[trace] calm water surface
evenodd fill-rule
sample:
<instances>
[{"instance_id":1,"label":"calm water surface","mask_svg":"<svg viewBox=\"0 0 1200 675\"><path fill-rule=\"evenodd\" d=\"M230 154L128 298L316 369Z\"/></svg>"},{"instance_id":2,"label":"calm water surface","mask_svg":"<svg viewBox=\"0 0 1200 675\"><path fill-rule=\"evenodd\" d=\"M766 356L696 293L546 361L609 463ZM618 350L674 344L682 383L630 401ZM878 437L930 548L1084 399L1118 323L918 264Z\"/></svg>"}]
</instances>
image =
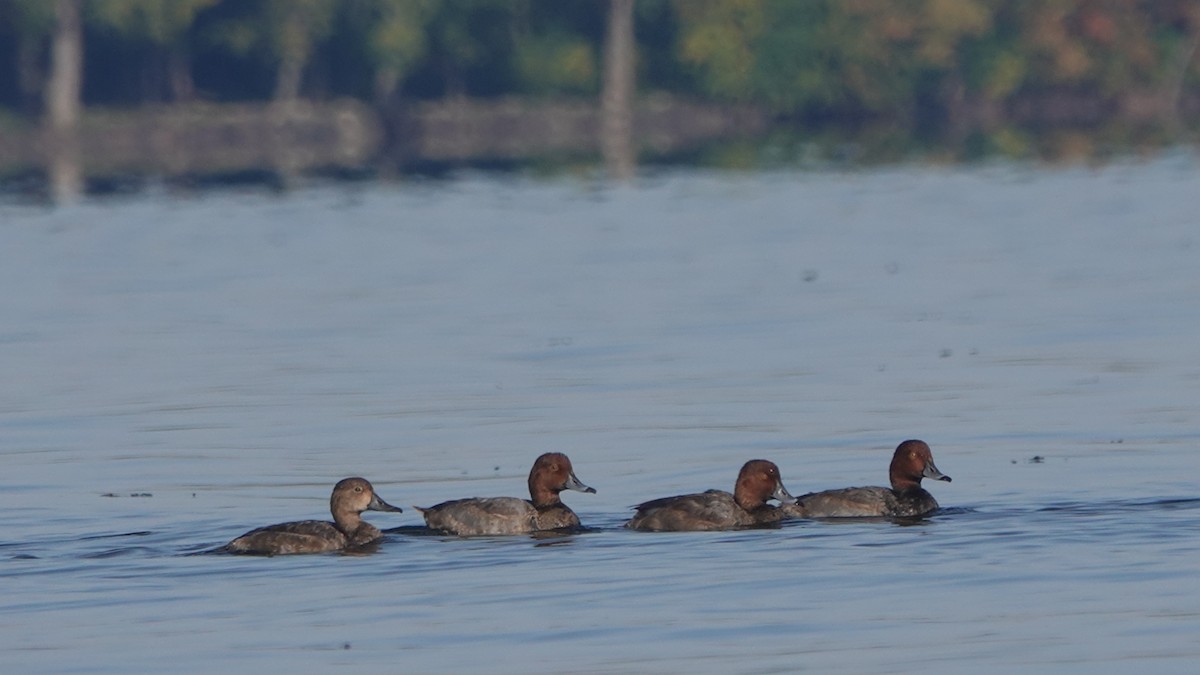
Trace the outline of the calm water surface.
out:
<instances>
[{"instance_id":1,"label":"calm water surface","mask_svg":"<svg viewBox=\"0 0 1200 675\"><path fill-rule=\"evenodd\" d=\"M618 190L575 181L466 177L455 182L313 187L282 196L229 192L92 202L54 210L0 205L0 502L6 518L0 541L0 659L6 672L313 672L906 672L1191 672L1200 656L1200 340L1200 162L1184 153L1097 168L899 168L850 173L667 173ZM945 510L920 524L791 522L776 530L652 535L621 530L632 503L669 494L731 485L740 464L757 456L777 461L792 492L885 482L891 448L906 437L924 438L953 482L930 486ZM546 450L565 450L596 495L565 495L592 531L562 538L449 538L414 534L419 506L457 497L523 495L529 463ZM347 475L364 475L405 514L368 513L380 527L399 527L373 555L260 558L196 555L260 524L326 516L330 486Z\"/></svg>"}]
</instances>

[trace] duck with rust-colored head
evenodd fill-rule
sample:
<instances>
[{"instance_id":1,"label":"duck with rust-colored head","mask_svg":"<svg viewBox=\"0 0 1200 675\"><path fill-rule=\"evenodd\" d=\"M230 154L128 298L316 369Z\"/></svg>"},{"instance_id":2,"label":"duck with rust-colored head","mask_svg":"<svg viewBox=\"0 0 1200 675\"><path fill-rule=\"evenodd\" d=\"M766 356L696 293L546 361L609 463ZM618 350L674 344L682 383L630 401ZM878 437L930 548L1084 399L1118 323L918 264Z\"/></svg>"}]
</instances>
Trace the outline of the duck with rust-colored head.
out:
<instances>
[{"instance_id":1,"label":"duck with rust-colored head","mask_svg":"<svg viewBox=\"0 0 1200 675\"><path fill-rule=\"evenodd\" d=\"M577 529L582 525L577 515L561 501L560 493L566 489L595 494L596 490L582 483L575 474L570 460L564 453L546 453L537 458L527 479L531 500L512 497L471 498L448 501L426 508L416 507L423 515L428 526L433 529L460 536L506 535L531 533L540 531Z\"/></svg>"},{"instance_id":2,"label":"duck with rust-colored head","mask_svg":"<svg viewBox=\"0 0 1200 675\"><path fill-rule=\"evenodd\" d=\"M257 528L231 541L220 550L241 554L274 555L328 552L350 550L372 544L382 537L380 530L361 518L361 513L367 510L401 512L401 508L391 505L376 495L370 482L363 478L354 477L341 480L334 487L329 503L334 522L313 520L289 522Z\"/></svg>"},{"instance_id":3,"label":"duck with rust-colored head","mask_svg":"<svg viewBox=\"0 0 1200 675\"><path fill-rule=\"evenodd\" d=\"M633 507L638 511L625 526L631 529L646 531L694 531L735 529L775 523L784 518L782 510L767 503L771 498L786 503L793 499L783 484L778 467L770 461L757 459L745 463L739 473L733 493L713 489L705 492L662 498L646 502Z\"/></svg>"},{"instance_id":4,"label":"duck with rust-colored head","mask_svg":"<svg viewBox=\"0 0 1200 675\"><path fill-rule=\"evenodd\" d=\"M785 509L789 516L807 518L891 517L902 518L921 517L932 513L940 507L934 497L920 485L923 478L950 482L951 478L940 471L935 464L928 444L919 440L906 440L896 448L889 469L891 488L879 487L855 487L830 490L803 495Z\"/></svg>"}]
</instances>

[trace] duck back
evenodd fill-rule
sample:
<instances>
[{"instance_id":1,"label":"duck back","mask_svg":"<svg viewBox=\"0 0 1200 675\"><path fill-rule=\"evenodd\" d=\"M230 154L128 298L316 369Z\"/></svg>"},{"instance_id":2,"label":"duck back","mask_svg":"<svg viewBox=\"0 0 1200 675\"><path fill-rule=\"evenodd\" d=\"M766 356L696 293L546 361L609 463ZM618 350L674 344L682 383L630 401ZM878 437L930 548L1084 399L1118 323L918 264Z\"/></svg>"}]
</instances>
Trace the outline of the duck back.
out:
<instances>
[{"instance_id":1,"label":"duck back","mask_svg":"<svg viewBox=\"0 0 1200 675\"><path fill-rule=\"evenodd\" d=\"M530 501L513 497L494 497L490 498L471 498L448 501L428 508L418 508L430 528L461 536L501 535L529 533L539 529L538 512Z\"/></svg>"},{"instance_id":2,"label":"duck back","mask_svg":"<svg viewBox=\"0 0 1200 675\"><path fill-rule=\"evenodd\" d=\"M265 555L282 555L300 553L314 553L341 550L349 544L348 538L331 523L324 521L311 520L285 523L257 528L235 539L225 546L225 550L234 553Z\"/></svg>"},{"instance_id":3,"label":"duck back","mask_svg":"<svg viewBox=\"0 0 1200 675\"><path fill-rule=\"evenodd\" d=\"M938 504L931 494L920 488L897 493L894 489L877 486L838 489L812 493L799 497L794 505L784 506L789 515L808 518L891 517L916 517L926 515L938 509Z\"/></svg>"},{"instance_id":4,"label":"duck back","mask_svg":"<svg viewBox=\"0 0 1200 675\"><path fill-rule=\"evenodd\" d=\"M779 521L783 517L775 507L766 506L750 512L739 506L732 493L714 489L705 492L657 499L637 505L635 516L625 525L630 529L647 531L703 531L732 529Z\"/></svg>"}]
</instances>

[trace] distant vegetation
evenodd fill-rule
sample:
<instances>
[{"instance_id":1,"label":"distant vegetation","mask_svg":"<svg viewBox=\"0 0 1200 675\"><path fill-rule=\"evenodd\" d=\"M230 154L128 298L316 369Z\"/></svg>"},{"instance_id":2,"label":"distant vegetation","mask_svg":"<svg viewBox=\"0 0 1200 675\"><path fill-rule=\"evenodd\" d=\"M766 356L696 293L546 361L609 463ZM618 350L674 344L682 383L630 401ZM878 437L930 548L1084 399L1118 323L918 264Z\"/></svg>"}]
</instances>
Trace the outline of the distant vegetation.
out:
<instances>
[{"instance_id":1,"label":"distant vegetation","mask_svg":"<svg viewBox=\"0 0 1200 675\"><path fill-rule=\"evenodd\" d=\"M840 121L884 118L910 124L1026 115L1053 118L1095 114L1096 107L1132 113L1172 111L1197 88L1200 0L636 0L634 10L637 91L670 93L694 99L751 104L777 117ZM598 97L601 91L608 1L603 0L0 0L0 106L20 115L37 118L47 106L54 37L64 4L76 6L83 46L82 103L120 106L200 100L235 102L350 97L378 104L458 97Z\"/></svg>"},{"instance_id":2,"label":"distant vegetation","mask_svg":"<svg viewBox=\"0 0 1200 675\"><path fill-rule=\"evenodd\" d=\"M995 156L1087 161L1188 142L1200 119L1200 0L0 0L0 193L12 188L57 202L156 176L181 183L250 176L285 187L309 172L439 172L459 166L602 164L606 177L633 179L640 164L658 161L753 167L768 163L959 161Z\"/></svg>"}]
</instances>

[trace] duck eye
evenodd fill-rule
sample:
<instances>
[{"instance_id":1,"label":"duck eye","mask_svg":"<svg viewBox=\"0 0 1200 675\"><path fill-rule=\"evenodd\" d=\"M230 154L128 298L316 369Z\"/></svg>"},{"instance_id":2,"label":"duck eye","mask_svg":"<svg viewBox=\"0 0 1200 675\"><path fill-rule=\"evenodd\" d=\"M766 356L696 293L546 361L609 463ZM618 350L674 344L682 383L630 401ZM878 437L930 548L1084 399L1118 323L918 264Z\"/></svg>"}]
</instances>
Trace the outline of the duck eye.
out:
<instances>
[{"instance_id":1,"label":"duck eye","mask_svg":"<svg viewBox=\"0 0 1200 675\"><path fill-rule=\"evenodd\" d=\"M356 486L355 488L355 492L357 492L361 493L363 490L362 486Z\"/></svg>"}]
</instances>

